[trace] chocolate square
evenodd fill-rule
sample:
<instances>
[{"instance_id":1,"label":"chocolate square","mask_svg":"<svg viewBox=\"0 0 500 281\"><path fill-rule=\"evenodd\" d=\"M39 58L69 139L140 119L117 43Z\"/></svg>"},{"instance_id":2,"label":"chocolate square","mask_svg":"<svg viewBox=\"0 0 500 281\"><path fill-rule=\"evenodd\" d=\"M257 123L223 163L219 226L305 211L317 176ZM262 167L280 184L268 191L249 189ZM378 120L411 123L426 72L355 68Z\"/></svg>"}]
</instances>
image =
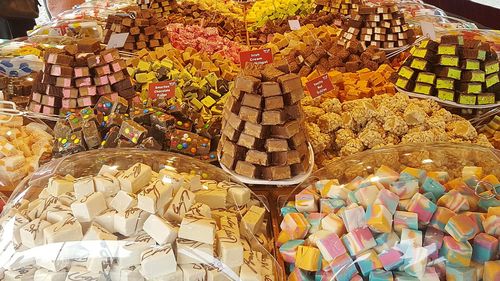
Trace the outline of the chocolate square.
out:
<instances>
[{"instance_id":1,"label":"chocolate square","mask_svg":"<svg viewBox=\"0 0 500 281\"><path fill-rule=\"evenodd\" d=\"M284 110L270 110L272 111L267 111L263 112L262 117L262 125L279 125L285 123L286 119L286 114Z\"/></svg>"},{"instance_id":2,"label":"chocolate square","mask_svg":"<svg viewBox=\"0 0 500 281\"><path fill-rule=\"evenodd\" d=\"M257 109L245 106L242 106L240 109L239 116L241 119L242 120L249 122L256 123L260 123L261 116L261 112L258 110Z\"/></svg>"},{"instance_id":3,"label":"chocolate square","mask_svg":"<svg viewBox=\"0 0 500 281\"><path fill-rule=\"evenodd\" d=\"M265 152L260 151L256 150L249 150L246 154L245 161L250 163L260 165L265 166L269 165L269 155Z\"/></svg>"}]
</instances>

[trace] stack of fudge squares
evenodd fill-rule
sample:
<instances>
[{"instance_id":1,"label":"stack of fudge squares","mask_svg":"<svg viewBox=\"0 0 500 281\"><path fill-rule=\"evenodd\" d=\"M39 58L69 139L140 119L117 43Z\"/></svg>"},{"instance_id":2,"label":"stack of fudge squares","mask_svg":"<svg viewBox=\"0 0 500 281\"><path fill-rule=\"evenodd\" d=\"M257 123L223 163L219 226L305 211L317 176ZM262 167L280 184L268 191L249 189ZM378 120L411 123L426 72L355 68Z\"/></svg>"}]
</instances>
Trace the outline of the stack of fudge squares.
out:
<instances>
[{"instance_id":1,"label":"stack of fudge squares","mask_svg":"<svg viewBox=\"0 0 500 281\"><path fill-rule=\"evenodd\" d=\"M364 1L360 0L316 0L316 5L323 10L326 11L333 13L339 13L346 16L358 12L359 8L360 5L364 4Z\"/></svg>"},{"instance_id":2,"label":"stack of fudge squares","mask_svg":"<svg viewBox=\"0 0 500 281\"><path fill-rule=\"evenodd\" d=\"M45 64L35 79L32 89L33 93L30 100L29 109L34 112L38 112L46 114L58 114L95 105L100 96L120 96L126 99L132 99L136 94L126 68L126 62L120 58L119 52L115 49L104 49L98 40L88 38L79 40L76 44L66 45L64 49L52 48L46 50L44 56Z\"/></svg>"},{"instance_id":3,"label":"stack of fudge squares","mask_svg":"<svg viewBox=\"0 0 500 281\"><path fill-rule=\"evenodd\" d=\"M247 64L244 70L235 80L233 89L224 109L222 135L219 145L220 163L233 172L248 178L270 180L285 180L304 173L309 169L308 147L305 133L302 122L303 114L300 102L304 95L301 80L297 75L289 72L287 64L278 62L264 66L253 64Z\"/></svg>"},{"instance_id":4,"label":"stack of fudge squares","mask_svg":"<svg viewBox=\"0 0 500 281\"><path fill-rule=\"evenodd\" d=\"M373 7L364 5L360 6L357 14L353 14L339 36L346 42L354 39L358 39L366 46L372 45L381 48L392 48L405 46L413 39L414 35L412 30L404 19L403 13L399 11L398 6L393 3L382 3L381 6Z\"/></svg>"},{"instance_id":5,"label":"stack of fudge squares","mask_svg":"<svg viewBox=\"0 0 500 281\"><path fill-rule=\"evenodd\" d=\"M397 86L406 90L421 94L438 96L441 100L452 101L466 105L477 105L493 104L498 100L500 93L499 63L497 55L491 48L488 43L455 35L441 36L441 43L430 40L425 40L417 47L411 50L411 55L405 62L398 72Z\"/></svg>"}]
</instances>

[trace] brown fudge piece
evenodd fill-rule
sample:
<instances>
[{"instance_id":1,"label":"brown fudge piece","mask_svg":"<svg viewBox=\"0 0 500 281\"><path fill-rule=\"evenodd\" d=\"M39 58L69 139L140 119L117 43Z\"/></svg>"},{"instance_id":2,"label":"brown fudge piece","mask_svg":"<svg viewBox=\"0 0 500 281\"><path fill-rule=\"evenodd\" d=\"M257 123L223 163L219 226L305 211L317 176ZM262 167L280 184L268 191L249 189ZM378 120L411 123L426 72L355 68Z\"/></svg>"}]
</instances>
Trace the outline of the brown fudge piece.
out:
<instances>
[{"instance_id":1,"label":"brown fudge piece","mask_svg":"<svg viewBox=\"0 0 500 281\"><path fill-rule=\"evenodd\" d=\"M308 146L306 142L304 142L299 145L297 145L295 149L299 152L300 156L303 157L308 155Z\"/></svg>"},{"instance_id":2,"label":"brown fudge piece","mask_svg":"<svg viewBox=\"0 0 500 281\"><path fill-rule=\"evenodd\" d=\"M294 135L289 141L290 141L290 145L292 148L296 148L300 145L306 142L306 138L304 132L301 131Z\"/></svg>"},{"instance_id":3,"label":"brown fudge piece","mask_svg":"<svg viewBox=\"0 0 500 281\"><path fill-rule=\"evenodd\" d=\"M261 107L261 105L262 97L259 95L247 93L245 93L242 100L241 104L244 106L248 106L253 108L260 109Z\"/></svg>"},{"instance_id":4,"label":"brown fudge piece","mask_svg":"<svg viewBox=\"0 0 500 281\"><path fill-rule=\"evenodd\" d=\"M266 66L262 72L262 76L265 82L266 81L276 81L276 79L280 76L286 74L273 66L271 65L266 65Z\"/></svg>"},{"instance_id":5,"label":"brown fudge piece","mask_svg":"<svg viewBox=\"0 0 500 281\"><path fill-rule=\"evenodd\" d=\"M233 157L228 154L224 153L221 158L220 161L225 167L231 170L234 169L235 163L235 159Z\"/></svg>"},{"instance_id":6,"label":"brown fudge piece","mask_svg":"<svg viewBox=\"0 0 500 281\"><path fill-rule=\"evenodd\" d=\"M78 51L80 53L94 53L100 50L100 41L92 38L85 38L77 41Z\"/></svg>"},{"instance_id":7,"label":"brown fudge piece","mask_svg":"<svg viewBox=\"0 0 500 281\"><path fill-rule=\"evenodd\" d=\"M296 120L294 120L286 123L282 125L276 125L271 127L271 136L281 138L288 139L292 137L300 131L300 122Z\"/></svg>"},{"instance_id":8,"label":"brown fudge piece","mask_svg":"<svg viewBox=\"0 0 500 281\"><path fill-rule=\"evenodd\" d=\"M239 116L241 119L242 120L249 122L256 123L260 123L261 112L257 109L245 106L242 106L240 109Z\"/></svg>"},{"instance_id":9,"label":"brown fudge piece","mask_svg":"<svg viewBox=\"0 0 500 281\"><path fill-rule=\"evenodd\" d=\"M258 124L253 123L249 122L245 122L245 124L243 132L246 134L259 138L263 139L267 134L268 130L269 127Z\"/></svg>"},{"instance_id":10,"label":"brown fudge piece","mask_svg":"<svg viewBox=\"0 0 500 281\"><path fill-rule=\"evenodd\" d=\"M255 92L260 84L260 80L254 77L250 76L238 76L235 80L234 84L234 88L235 90L239 90L250 93Z\"/></svg>"},{"instance_id":11,"label":"brown fudge piece","mask_svg":"<svg viewBox=\"0 0 500 281\"><path fill-rule=\"evenodd\" d=\"M231 126L237 130L241 131L243 129L245 122L240 119L237 115L233 113L229 113L229 117L227 120L227 121Z\"/></svg>"},{"instance_id":12,"label":"brown fudge piece","mask_svg":"<svg viewBox=\"0 0 500 281\"><path fill-rule=\"evenodd\" d=\"M290 119L294 120L301 119L303 115L303 112L301 107L300 104L293 104L295 105L285 106L285 111L287 115L287 118Z\"/></svg>"},{"instance_id":13,"label":"brown fudge piece","mask_svg":"<svg viewBox=\"0 0 500 281\"><path fill-rule=\"evenodd\" d=\"M285 93L289 93L293 91L298 89L302 89L302 84L301 80L299 76L295 74L286 74L284 75L283 75L278 78L278 82L280 83L282 91Z\"/></svg>"},{"instance_id":14,"label":"brown fudge piece","mask_svg":"<svg viewBox=\"0 0 500 281\"><path fill-rule=\"evenodd\" d=\"M239 137L240 133L240 132L234 129L230 124L226 123L224 128L222 132L222 134L226 136L229 140L233 141L237 141Z\"/></svg>"},{"instance_id":15,"label":"brown fudge piece","mask_svg":"<svg viewBox=\"0 0 500 281\"><path fill-rule=\"evenodd\" d=\"M287 179L291 178L291 170L290 166L274 166L270 167L264 167L262 171L262 177L267 180L280 180Z\"/></svg>"},{"instance_id":16,"label":"brown fudge piece","mask_svg":"<svg viewBox=\"0 0 500 281\"><path fill-rule=\"evenodd\" d=\"M295 176L306 173L308 170L310 166L308 157L300 163L291 165L292 173Z\"/></svg>"},{"instance_id":17,"label":"brown fudge piece","mask_svg":"<svg viewBox=\"0 0 500 281\"><path fill-rule=\"evenodd\" d=\"M261 140L254 137L250 135L243 133L241 133L238 140L237 144L240 146L250 149L255 149L260 147L261 145Z\"/></svg>"},{"instance_id":18,"label":"brown fudge piece","mask_svg":"<svg viewBox=\"0 0 500 281\"><path fill-rule=\"evenodd\" d=\"M284 100L287 106L288 105L292 105L297 103L304 97L304 93L302 88L300 89L298 89L284 95Z\"/></svg>"},{"instance_id":19,"label":"brown fudge piece","mask_svg":"<svg viewBox=\"0 0 500 281\"><path fill-rule=\"evenodd\" d=\"M261 85L262 91L262 95L265 97L277 96L282 95L281 89L279 84L275 82L263 82Z\"/></svg>"},{"instance_id":20,"label":"brown fudge piece","mask_svg":"<svg viewBox=\"0 0 500 281\"><path fill-rule=\"evenodd\" d=\"M289 150L291 151L277 152L272 153L271 158L271 164L277 166L290 165L300 163L302 158L300 152L296 150Z\"/></svg>"},{"instance_id":21,"label":"brown fudge piece","mask_svg":"<svg viewBox=\"0 0 500 281\"><path fill-rule=\"evenodd\" d=\"M267 139L265 143L265 147L267 152L273 152L288 151L289 149L288 145L287 140L282 139L278 139L270 138L271 139Z\"/></svg>"},{"instance_id":22,"label":"brown fudge piece","mask_svg":"<svg viewBox=\"0 0 500 281\"><path fill-rule=\"evenodd\" d=\"M236 144L230 141L225 141L222 145L222 150L223 154L226 154L236 159L242 159L246 152L246 149L243 147L239 146Z\"/></svg>"},{"instance_id":23,"label":"brown fudge piece","mask_svg":"<svg viewBox=\"0 0 500 281\"><path fill-rule=\"evenodd\" d=\"M239 114L239 111L241 106L240 102L238 102L236 98L232 96L229 96L227 100L225 105L225 109L227 108L229 111L235 114Z\"/></svg>"},{"instance_id":24,"label":"brown fudge piece","mask_svg":"<svg viewBox=\"0 0 500 281\"><path fill-rule=\"evenodd\" d=\"M262 115L262 123L260 124L267 125L276 125L283 124L286 120L286 115L284 111L282 110L273 110L269 111L265 111Z\"/></svg>"},{"instance_id":25,"label":"brown fudge piece","mask_svg":"<svg viewBox=\"0 0 500 281\"><path fill-rule=\"evenodd\" d=\"M246 154L245 161L250 163L264 166L268 166L269 164L269 155L265 152L260 151L256 150L249 150Z\"/></svg>"},{"instance_id":26,"label":"brown fudge piece","mask_svg":"<svg viewBox=\"0 0 500 281\"><path fill-rule=\"evenodd\" d=\"M250 163L243 161L238 161L236 165L235 172L240 175L250 178L256 178L260 176L259 171L259 167Z\"/></svg>"},{"instance_id":27,"label":"brown fudge piece","mask_svg":"<svg viewBox=\"0 0 500 281\"><path fill-rule=\"evenodd\" d=\"M281 109L284 107L284 103L283 98L282 96L275 96L271 97L265 98L265 110Z\"/></svg>"}]
</instances>

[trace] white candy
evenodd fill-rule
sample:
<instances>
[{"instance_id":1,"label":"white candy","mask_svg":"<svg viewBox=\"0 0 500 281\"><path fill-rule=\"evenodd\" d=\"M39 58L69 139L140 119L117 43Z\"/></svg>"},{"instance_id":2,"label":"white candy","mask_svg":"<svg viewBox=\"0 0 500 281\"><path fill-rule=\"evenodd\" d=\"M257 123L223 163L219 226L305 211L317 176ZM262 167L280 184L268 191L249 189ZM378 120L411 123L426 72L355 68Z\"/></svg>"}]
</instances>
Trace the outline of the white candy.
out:
<instances>
[{"instance_id":1,"label":"white candy","mask_svg":"<svg viewBox=\"0 0 500 281\"><path fill-rule=\"evenodd\" d=\"M117 166L102 165L98 173L98 175L109 174L113 176L116 176L119 172Z\"/></svg>"},{"instance_id":2,"label":"white candy","mask_svg":"<svg viewBox=\"0 0 500 281\"><path fill-rule=\"evenodd\" d=\"M120 183L118 179L114 176L110 174L104 174L96 176L92 179L94 180L95 186L96 191L103 193L107 197L115 195L120 189Z\"/></svg>"},{"instance_id":3,"label":"white candy","mask_svg":"<svg viewBox=\"0 0 500 281\"><path fill-rule=\"evenodd\" d=\"M216 266L212 264L213 265L204 265L204 267L206 271L206 281L228 281L239 280L239 276L240 268L230 268L223 264L219 264Z\"/></svg>"},{"instance_id":4,"label":"white candy","mask_svg":"<svg viewBox=\"0 0 500 281\"><path fill-rule=\"evenodd\" d=\"M70 206L72 203L76 201L74 192L68 192L56 197L58 198L58 202L66 206Z\"/></svg>"},{"instance_id":5,"label":"white candy","mask_svg":"<svg viewBox=\"0 0 500 281\"><path fill-rule=\"evenodd\" d=\"M263 256L262 259L262 268L261 266L262 271L263 279L267 281L274 281L275 279L274 273L273 270L272 262L271 258Z\"/></svg>"},{"instance_id":6,"label":"white candy","mask_svg":"<svg viewBox=\"0 0 500 281\"><path fill-rule=\"evenodd\" d=\"M193 263L207 264L212 263L214 259L213 245L198 242L179 238L176 240L177 250L177 260L178 264L195 264Z\"/></svg>"},{"instance_id":7,"label":"white candy","mask_svg":"<svg viewBox=\"0 0 500 281\"><path fill-rule=\"evenodd\" d=\"M204 203L213 209L225 208L226 206L227 190L225 189L210 189L206 190L198 190L195 194L196 202Z\"/></svg>"},{"instance_id":8,"label":"white candy","mask_svg":"<svg viewBox=\"0 0 500 281\"><path fill-rule=\"evenodd\" d=\"M188 216L201 216L211 218L211 209L208 205L201 203L194 203L189 210L185 215Z\"/></svg>"},{"instance_id":9,"label":"white candy","mask_svg":"<svg viewBox=\"0 0 500 281\"><path fill-rule=\"evenodd\" d=\"M204 280L205 278L206 273L205 269L202 265L198 264L181 264L183 265L179 265L183 273L183 281L193 281Z\"/></svg>"},{"instance_id":10,"label":"white candy","mask_svg":"<svg viewBox=\"0 0 500 281\"><path fill-rule=\"evenodd\" d=\"M20 230L20 236L22 244L29 248L33 248L44 244L44 229L50 226L51 224L44 220L36 219L31 222L23 226Z\"/></svg>"},{"instance_id":11,"label":"white candy","mask_svg":"<svg viewBox=\"0 0 500 281\"><path fill-rule=\"evenodd\" d=\"M71 208L74 216L81 222L90 222L96 216L103 212L107 207L104 195L100 192L95 192L90 195L86 196L71 204Z\"/></svg>"},{"instance_id":12,"label":"white candy","mask_svg":"<svg viewBox=\"0 0 500 281\"><path fill-rule=\"evenodd\" d=\"M36 271L33 278L34 281L65 281L67 276L68 272L64 270L63 271L53 272L48 270L44 268L41 268Z\"/></svg>"},{"instance_id":13,"label":"white candy","mask_svg":"<svg viewBox=\"0 0 500 281\"><path fill-rule=\"evenodd\" d=\"M147 280L162 281L178 281L183 280L183 273L179 266L177 267L175 272L169 274L156 278L149 279Z\"/></svg>"},{"instance_id":14,"label":"white candy","mask_svg":"<svg viewBox=\"0 0 500 281\"><path fill-rule=\"evenodd\" d=\"M160 245L168 243L173 243L177 237L178 232L179 228L173 225L169 222L155 215L150 215L146 221L145 221L143 226L143 230L148 234Z\"/></svg>"},{"instance_id":15,"label":"white candy","mask_svg":"<svg viewBox=\"0 0 500 281\"><path fill-rule=\"evenodd\" d=\"M33 266L26 266L28 267L24 267L14 270L9 270L4 272L4 280L7 281L31 281L34 279L34 275L37 269Z\"/></svg>"},{"instance_id":16,"label":"white candy","mask_svg":"<svg viewBox=\"0 0 500 281\"><path fill-rule=\"evenodd\" d=\"M236 187L231 187L228 189L228 193L227 202L230 204L234 204L240 206L247 204L251 197L251 194L250 189L242 187L237 185Z\"/></svg>"},{"instance_id":17,"label":"white candy","mask_svg":"<svg viewBox=\"0 0 500 281\"><path fill-rule=\"evenodd\" d=\"M27 216L32 220L39 218L44 220L46 219L47 211L48 208L59 203L57 197L49 196L48 198L39 200L36 205L31 205L31 203L28 207L29 212L28 210Z\"/></svg>"},{"instance_id":18,"label":"white candy","mask_svg":"<svg viewBox=\"0 0 500 281\"><path fill-rule=\"evenodd\" d=\"M89 272L85 267L77 265L72 265L69 270L68 274L66 278L66 281L85 280L100 281L101 274L97 272Z\"/></svg>"},{"instance_id":19,"label":"white candy","mask_svg":"<svg viewBox=\"0 0 500 281\"><path fill-rule=\"evenodd\" d=\"M138 196L138 208L139 208L152 214L158 213L162 214L164 209L168 202L172 199L173 195L173 185L169 184L166 184L159 180L154 180L151 184L146 187Z\"/></svg>"},{"instance_id":20,"label":"white candy","mask_svg":"<svg viewBox=\"0 0 500 281\"><path fill-rule=\"evenodd\" d=\"M28 208L28 206L30 202L29 200L23 198L23 199L18 200L15 204L13 204L11 208L14 208L20 211L24 210L24 209ZM47 189L42 189L45 190Z\"/></svg>"},{"instance_id":21,"label":"white candy","mask_svg":"<svg viewBox=\"0 0 500 281\"><path fill-rule=\"evenodd\" d=\"M114 262L115 255L118 249L116 241L89 241L84 244L89 250L89 256L87 260L86 267L88 271L93 272L98 272L108 274L111 272L111 268Z\"/></svg>"},{"instance_id":22,"label":"white candy","mask_svg":"<svg viewBox=\"0 0 500 281\"><path fill-rule=\"evenodd\" d=\"M219 255L220 261L224 264L230 267L237 267L243 265L243 247L241 243L240 237L240 233L238 227L238 221L236 217L222 217L220 220L221 230L217 231L217 251Z\"/></svg>"},{"instance_id":23,"label":"white candy","mask_svg":"<svg viewBox=\"0 0 500 281\"><path fill-rule=\"evenodd\" d=\"M98 215L94 218L94 222L98 223L100 225L111 233L115 233L116 231L114 226L114 222L115 216L118 212L115 210L111 209L107 209L100 214Z\"/></svg>"},{"instance_id":24,"label":"white candy","mask_svg":"<svg viewBox=\"0 0 500 281\"><path fill-rule=\"evenodd\" d=\"M120 272L120 281L138 281L145 280L140 272L140 266L131 266L131 267L124 269L123 268Z\"/></svg>"},{"instance_id":25,"label":"white candy","mask_svg":"<svg viewBox=\"0 0 500 281\"><path fill-rule=\"evenodd\" d=\"M83 240L117 240L117 236L111 233L106 229L97 223L96 222L92 222L90 227L86 232L83 238Z\"/></svg>"},{"instance_id":26,"label":"white candy","mask_svg":"<svg viewBox=\"0 0 500 281\"><path fill-rule=\"evenodd\" d=\"M165 185L166 184L172 185L174 192L175 193L177 193L180 188L184 187L184 183L185 177L180 174L170 170L167 167L159 171L158 179L162 181ZM189 187L186 188L189 189Z\"/></svg>"},{"instance_id":27,"label":"white candy","mask_svg":"<svg viewBox=\"0 0 500 281\"><path fill-rule=\"evenodd\" d=\"M155 278L166 275L176 272L177 268L177 264L175 255L171 245L167 244L167 245L160 246L145 250L141 255L141 272L143 276L147 279Z\"/></svg>"},{"instance_id":28,"label":"white candy","mask_svg":"<svg viewBox=\"0 0 500 281\"><path fill-rule=\"evenodd\" d=\"M170 205L165 212L164 216L167 220L177 222L177 223L181 222L185 215L185 214L190 208L194 202L196 196L192 192L184 188L180 188L172 200Z\"/></svg>"},{"instance_id":29,"label":"white candy","mask_svg":"<svg viewBox=\"0 0 500 281\"><path fill-rule=\"evenodd\" d=\"M128 238L126 243L119 247L117 253L117 263L120 268L127 268L131 266L135 266L141 264L141 253L155 245L154 240L150 236L143 232L139 235L134 237Z\"/></svg>"},{"instance_id":30,"label":"white candy","mask_svg":"<svg viewBox=\"0 0 500 281\"><path fill-rule=\"evenodd\" d=\"M45 228L43 232L46 244L51 243L63 242L70 241L78 241L83 238L82 229L81 225L76 218L69 218L64 221L61 221L57 223Z\"/></svg>"},{"instance_id":31,"label":"white candy","mask_svg":"<svg viewBox=\"0 0 500 281\"><path fill-rule=\"evenodd\" d=\"M66 219L73 216L72 213L71 208L67 206L63 205L52 205L54 206L50 206L47 210L46 216L46 220L51 223L56 223L58 222Z\"/></svg>"},{"instance_id":32,"label":"white candy","mask_svg":"<svg viewBox=\"0 0 500 281\"><path fill-rule=\"evenodd\" d=\"M121 212L125 212L126 210L137 206L137 196L134 194L126 192L122 190L120 190L114 197L111 202L110 207L114 208L116 211Z\"/></svg>"},{"instance_id":33,"label":"white candy","mask_svg":"<svg viewBox=\"0 0 500 281\"><path fill-rule=\"evenodd\" d=\"M185 217L182 221L179 230L178 237L181 238L200 242L210 244L214 244L214 241L216 229L216 222L212 219L201 217Z\"/></svg>"},{"instance_id":34,"label":"white candy","mask_svg":"<svg viewBox=\"0 0 500 281\"><path fill-rule=\"evenodd\" d=\"M72 258L74 253L72 253L71 248L67 246L67 243L54 243L42 246L38 249L43 249L43 255L36 255L36 265L52 272L61 270L67 267L70 263L70 258Z\"/></svg>"},{"instance_id":35,"label":"white candy","mask_svg":"<svg viewBox=\"0 0 500 281\"><path fill-rule=\"evenodd\" d=\"M264 217L266 210L263 208L256 206L251 206L250 208L243 217L240 224L240 230L242 235L247 237L252 234L255 234L261 225L264 219Z\"/></svg>"},{"instance_id":36,"label":"white candy","mask_svg":"<svg viewBox=\"0 0 500 281\"><path fill-rule=\"evenodd\" d=\"M74 190L76 199L80 199L95 192L95 188L94 177L92 176L87 176L85 177L77 178L74 183Z\"/></svg>"},{"instance_id":37,"label":"white candy","mask_svg":"<svg viewBox=\"0 0 500 281\"><path fill-rule=\"evenodd\" d=\"M30 222L30 220L21 214L17 212L13 212L13 215L11 216L2 223L2 226L4 230L4 235L5 235L7 231L12 234L12 241L13 241L18 244L21 243L21 239L20 232L21 228Z\"/></svg>"},{"instance_id":38,"label":"white candy","mask_svg":"<svg viewBox=\"0 0 500 281\"><path fill-rule=\"evenodd\" d=\"M48 182L47 191L50 195L54 196L58 196L63 194L69 192L73 191L73 181L69 180L66 178L55 176L57 177L53 177L49 178Z\"/></svg>"},{"instance_id":39,"label":"white candy","mask_svg":"<svg viewBox=\"0 0 500 281\"><path fill-rule=\"evenodd\" d=\"M244 251L244 262L241 267L240 274L240 281L261 281L262 279L261 269L262 261L262 254L257 251Z\"/></svg>"},{"instance_id":40,"label":"white candy","mask_svg":"<svg viewBox=\"0 0 500 281\"><path fill-rule=\"evenodd\" d=\"M120 183L120 188L126 192L135 193L141 189L145 186L150 182L152 169L147 165L140 163L136 163L117 177Z\"/></svg>"},{"instance_id":41,"label":"white candy","mask_svg":"<svg viewBox=\"0 0 500 281\"><path fill-rule=\"evenodd\" d=\"M137 208L131 208L124 212L120 212L115 215L114 222L114 227L116 231L121 234L126 236L130 236L138 232L142 228L145 221L148 217L149 213Z\"/></svg>"}]
</instances>

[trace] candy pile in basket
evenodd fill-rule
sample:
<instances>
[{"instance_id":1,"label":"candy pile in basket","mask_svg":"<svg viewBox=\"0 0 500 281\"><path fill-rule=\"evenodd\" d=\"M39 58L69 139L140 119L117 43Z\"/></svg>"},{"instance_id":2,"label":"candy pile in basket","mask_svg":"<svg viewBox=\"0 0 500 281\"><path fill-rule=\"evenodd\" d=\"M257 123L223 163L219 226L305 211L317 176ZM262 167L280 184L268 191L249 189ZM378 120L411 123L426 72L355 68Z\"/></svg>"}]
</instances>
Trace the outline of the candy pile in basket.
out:
<instances>
[{"instance_id":1,"label":"candy pile in basket","mask_svg":"<svg viewBox=\"0 0 500 281\"><path fill-rule=\"evenodd\" d=\"M173 154L159 153L146 153L135 150L124 152L114 150L100 153L87 153L81 157L75 155L57 162L45 170L45 174L35 175L30 183L22 188L30 191L29 196L24 192L8 203L5 214L0 218L3 250L0 254L1 277L7 280L191 280L207 277L212 280L273 280L278 269L274 260L257 238L267 243L269 235L265 222L270 219L265 207L248 188L229 181L220 170Z\"/></svg>"},{"instance_id":2,"label":"candy pile in basket","mask_svg":"<svg viewBox=\"0 0 500 281\"><path fill-rule=\"evenodd\" d=\"M499 246L500 228L500 207L498 157L488 150L470 146L443 146L431 147L397 147L365 153L344 159L317 172L290 195L281 210L282 219L277 242L281 256L285 262L289 280L414 280L500 280ZM467 166L481 161L485 166ZM462 163L453 162L462 158Z\"/></svg>"}]
</instances>

